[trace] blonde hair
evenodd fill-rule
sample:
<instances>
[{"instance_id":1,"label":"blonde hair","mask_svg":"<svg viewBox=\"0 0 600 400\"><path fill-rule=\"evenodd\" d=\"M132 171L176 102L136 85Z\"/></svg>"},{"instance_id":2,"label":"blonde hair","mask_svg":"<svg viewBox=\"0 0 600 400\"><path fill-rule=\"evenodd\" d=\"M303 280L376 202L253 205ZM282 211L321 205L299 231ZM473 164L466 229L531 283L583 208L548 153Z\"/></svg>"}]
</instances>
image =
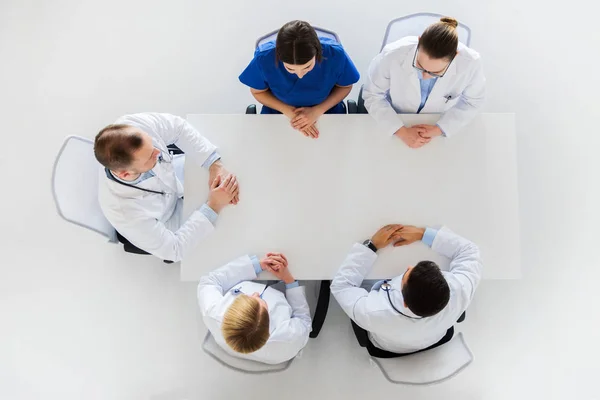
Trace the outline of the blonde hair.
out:
<instances>
[{"instance_id":1,"label":"blonde hair","mask_svg":"<svg viewBox=\"0 0 600 400\"><path fill-rule=\"evenodd\" d=\"M421 36L419 42L419 49L426 53L431 57L435 59L452 59L456 54L459 42L457 29L458 25L458 21L451 17L442 17L440 21L428 26Z\"/></svg>"},{"instance_id":2,"label":"blonde hair","mask_svg":"<svg viewBox=\"0 0 600 400\"><path fill-rule=\"evenodd\" d=\"M234 351L245 354L251 353L256 351L265 345L269 338L269 315L267 310L260 305L259 300L241 293L235 300L228 309L224 316L221 328L222 333L226 342Z\"/></svg>"},{"instance_id":3,"label":"blonde hair","mask_svg":"<svg viewBox=\"0 0 600 400\"><path fill-rule=\"evenodd\" d=\"M440 22L448 25L453 28L457 28L458 26L458 22L455 18L449 17L442 17L441 19L440 17Z\"/></svg>"}]
</instances>

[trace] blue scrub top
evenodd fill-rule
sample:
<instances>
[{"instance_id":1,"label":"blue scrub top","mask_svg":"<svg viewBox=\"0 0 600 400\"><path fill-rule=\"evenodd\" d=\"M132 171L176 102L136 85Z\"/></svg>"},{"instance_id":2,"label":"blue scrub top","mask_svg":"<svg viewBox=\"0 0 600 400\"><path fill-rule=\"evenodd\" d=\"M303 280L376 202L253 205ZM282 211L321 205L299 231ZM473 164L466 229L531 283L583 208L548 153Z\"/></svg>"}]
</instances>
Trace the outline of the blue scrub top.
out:
<instances>
[{"instance_id":1,"label":"blue scrub top","mask_svg":"<svg viewBox=\"0 0 600 400\"><path fill-rule=\"evenodd\" d=\"M348 86L358 82L360 75L355 66L340 44L329 38L320 38L323 54L323 61L316 63L315 67L301 79L296 75L288 72L281 61L276 63L275 41L267 42L256 49L253 59L238 78L242 83L257 90L270 89L274 96L286 104L296 107L306 107L318 105L328 97L335 85Z\"/></svg>"}]
</instances>

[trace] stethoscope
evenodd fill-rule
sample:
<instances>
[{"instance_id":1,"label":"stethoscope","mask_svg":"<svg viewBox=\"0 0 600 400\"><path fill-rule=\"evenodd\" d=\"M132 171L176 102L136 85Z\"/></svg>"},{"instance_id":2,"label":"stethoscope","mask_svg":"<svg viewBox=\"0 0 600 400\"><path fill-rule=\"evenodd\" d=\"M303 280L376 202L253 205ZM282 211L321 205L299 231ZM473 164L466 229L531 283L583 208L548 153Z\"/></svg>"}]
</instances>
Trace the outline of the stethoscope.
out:
<instances>
[{"instance_id":1,"label":"stethoscope","mask_svg":"<svg viewBox=\"0 0 600 400\"><path fill-rule=\"evenodd\" d=\"M136 186L122 181L114 177L109 169L105 167L105 172L108 178L115 182L125 186L137 189L145 192L163 195L166 195L167 193L163 191L157 191ZM166 162L170 163L172 160L170 156L164 159L162 151L157 160L158 163Z\"/></svg>"},{"instance_id":2,"label":"stethoscope","mask_svg":"<svg viewBox=\"0 0 600 400\"><path fill-rule=\"evenodd\" d=\"M263 295L267 289L269 287L278 283L279 282L271 282L266 284L262 292L260 293L259 298L263 299ZM231 290L231 292L232 294L237 295L242 294L241 286L238 287Z\"/></svg>"},{"instance_id":3,"label":"stethoscope","mask_svg":"<svg viewBox=\"0 0 600 400\"><path fill-rule=\"evenodd\" d=\"M396 308L391 300L390 291L392 288L391 284L386 280L385 280L383 284L380 287L380 289L384 290L387 294L388 299L390 304L395 311L404 316L411 319L420 319L423 317L413 317L405 314Z\"/></svg>"}]
</instances>

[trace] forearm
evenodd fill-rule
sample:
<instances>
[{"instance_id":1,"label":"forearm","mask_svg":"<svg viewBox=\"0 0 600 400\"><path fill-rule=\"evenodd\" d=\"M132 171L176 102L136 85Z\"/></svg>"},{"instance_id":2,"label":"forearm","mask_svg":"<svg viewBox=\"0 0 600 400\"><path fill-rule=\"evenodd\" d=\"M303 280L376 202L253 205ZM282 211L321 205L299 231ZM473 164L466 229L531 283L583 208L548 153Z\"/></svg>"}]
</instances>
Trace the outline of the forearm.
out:
<instances>
[{"instance_id":1,"label":"forearm","mask_svg":"<svg viewBox=\"0 0 600 400\"><path fill-rule=\"evenodd\" d=\"M481 110L485 102L486 93L485 78L480 64L479 64L467 88L461 93L459 101L452 107L443 113L438 123L439 126L448 137L453 135L459 131L471 121Z\"/></svg>"},{"instance_id":2,"label":"forearm","mask_svg":"<svg viewBox=\"0 0 600 400\"><path fill-rule=\"evenodd\" d=\"M160 115L166 127L165 130L175 133L170 141L177 146L186 154L191 156L201 164L207 162L208 158L216 154L217 147L201 134L187 121L181 117L168 114L157 114Z\"/></svg>"},{"instance_id":3,"label":"forearm","mask_svg":"<svg viewBox=\"0 0 600 400\"><path fill-rule=\"evenodd\" d=\"M384 132L389 135L392 135L404 126L402 119L396 112L387 98L385 92L370 92L366 85L363 91L363 95L365 106L369 113L375 119L377 123Z\"/></svg>"},{"instance_id":4,"label":"forearm","mask_svg":"<svg viewBox=\"0 0 600 400\"><path fill-rule=\"evenodd\" d=\"M278 111L284 114L288 114L294 108L291 106L286 104L280 100L275 97L270 90L265 91L257 93L252 92L255 99L262 104L268 107Z\"/></svg>"},{"instance_id":5,"label":"forearm","mask_svg":"<svg viewBox=\"0 0 600 400\"><path fill-rule=\"evenodd\" d=\"M304 324L309 328L311 323L310 311L305 292L305 287L297 286L293 288L286 289L286 298L292 309L292 318L298 318Z\"/></svg>"},{"instance_id":6,"label":"forearm","mask_svg":"<svg viewBox=\"0 0 600 400\"><path fill-rule=\"evenodd\" d=\"M248 280L252 280L256 278L256 273L251 256L242 256L211 272L208 275L201 278L200 284L208 286L214 286L219 288L224 293L228 291L240 282Z\"/></svg>"},{"instance_id":7,"label":"forearm","mask_svg":"<svg viewBox=\"0 0 600 400\"><path fill-rule=\"evenodd\" d=\"M322 115L323 114L335 106L348 96L351 91L353 86L351 85L343 87L339 86L335 86L326 100L317 106Z\"/></svg>"},{"instance_id":8,"label":"forearm","mask_svg":"<svg viewBox=\"0 0 600 400\"><path fill-rule=\"evenodd\" d=\"M334 296L348 288L359 288L361 285L364 279L370 272L377 257L375 253L363 245L358 243L353 246L352 250L348 255L340 268L332 280L331 291Z\"/></svg>"},{"instance_id":9,"label":"forearm","mask_svg":"<svg viewBox=\"0 0 600 400\"><path fill-rule=\"evenodd\" d=\"M474 119L481 109L484 101L468 101L461 99L455 106L443 113L438 122L437 125L447 137L453 136L461 130Z\"/></svg>"}]
</instances>

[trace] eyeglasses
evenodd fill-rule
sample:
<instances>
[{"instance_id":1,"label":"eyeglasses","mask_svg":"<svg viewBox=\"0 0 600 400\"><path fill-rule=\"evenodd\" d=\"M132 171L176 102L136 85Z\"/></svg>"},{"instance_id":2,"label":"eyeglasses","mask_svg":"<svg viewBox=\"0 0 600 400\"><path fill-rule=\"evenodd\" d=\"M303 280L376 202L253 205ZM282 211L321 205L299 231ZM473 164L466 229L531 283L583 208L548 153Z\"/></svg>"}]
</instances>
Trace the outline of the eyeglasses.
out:
<instances>
[{"instance_id":1,"label":"eyeglasses","mask_svg":"<svg viewBox=\"0 0 600 400\"><path fill-rule=\"evenodd\" d=\"M417 48L413 59L413 63L412 66L416 69L424 73L426 73L434 77L439 78L443 77L448 70L451 64L455 57L455 56L452 58L442 73L437 73L431 72L417 66L416 64L416 60L418 51L418 46Z\"/></svg>"}]
</instances>

